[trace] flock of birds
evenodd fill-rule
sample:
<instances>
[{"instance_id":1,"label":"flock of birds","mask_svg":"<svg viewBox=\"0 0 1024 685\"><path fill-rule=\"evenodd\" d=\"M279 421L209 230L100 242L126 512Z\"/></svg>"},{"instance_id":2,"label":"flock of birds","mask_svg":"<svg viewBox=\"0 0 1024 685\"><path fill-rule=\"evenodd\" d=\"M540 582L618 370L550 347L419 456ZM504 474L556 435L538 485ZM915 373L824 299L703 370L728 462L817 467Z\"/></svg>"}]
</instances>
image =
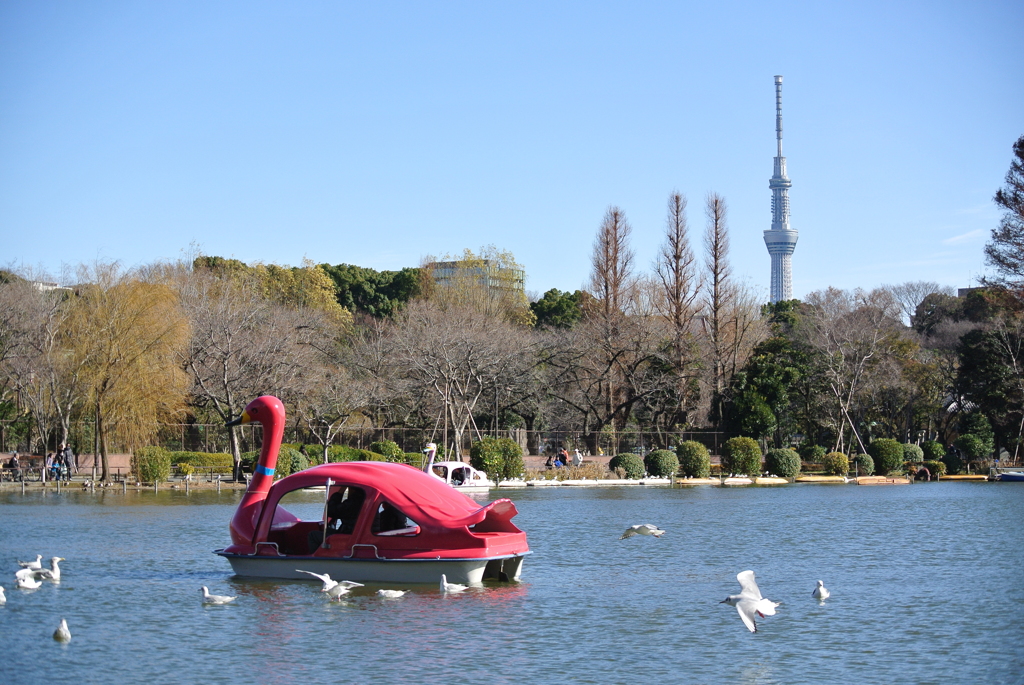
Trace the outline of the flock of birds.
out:
<instances>
[{"instance_id":1,"label":"flock of birds","mask_svg":"<svg viewBox=\"0 0 1024 685\"><path fill-rule=\"evenodd\" d=\"M736 575L742 591L738 594L730 595L720 602L736 607L741 620L750 632L757 632L755 618L776 615L776 608L782 603L772 601L762 596L752 570L746 570ZM42 566L42 555L38 555L34 561L17 561L21 568L15 574L16 587L25 590L33 590L39 588L44 580L59 583L61 579L59 564L65 558L57 556L51 557L49 569ZM338 600L356 587L364 587L362 583L345 580L333 580L328 573L321 574L296 568L296 572L313 576L322 582L321 592L327 594L330 600ZM630 525L621 536L619 540L641 535L659 538L667 532L651 524ZM201 586L203 604L226 605L236 600L237 596L211 594L207 586ZM468 589L467 585L448 582L445 574L441 574L439 588L443 594L463 592ZM72 637L66 621L62 618L60 624L53 634L54 641L69 642ZM810 595L821 603L832 595L826 587L821 579ZM407 594L407 590L379 589L376 594L385 599L397 599ZM7 600L4 588L0 585L0 605L6 604Z\"/></svg>"},{"instance_id":2,"label":"flock of birds","mask_svg":"<svg viewBox=\"0 0 1024 685\"><path fill-rule=\"evenodd\" d=\"M15 584L18 589L27 590L35 590L42 586L44 580L48 580L54 583L61 583L61 570L58 563L66 560L62 557L55 556L50 558L50 568L43 567L42 562L43 557L40 553L34 561L17 561L20 568L15 574ZM68 642L71 638L71 634L68 628L66 620L62 618L60 624L53 634L53 638L60 642ZM0 605L5 605L7 601L4 587L0 585Z\"/></svg>"},{"instance_id":3,"label":"flock of birds","mask_svg":"<svg viewBox=\"0 0 1024 685\"><path fill-rule=\"evenodd\" d=\"M347 580L333 580L328 573L321 574L299 569L295 572L307 574L316 578L322 582L321 592L327 594L330 600L338 600L356 587L363 587L365 584ZM235 600L238 596L215 595L210 593L207 587L203 585L201 589L204 604L220 605L229 604ZM441 592L445 594L462 592L468 589L467 585L448 582L445 574L441 574L439 587ZM408 590L379 589L376 594L380 597L386 599L397 599L407 594Z\"/></svg>"},{"instance_id":4,"label":"flock of birds","mask_svg":"<svg viewBox=\"0 0 1024 685\"><path fill-rule=\"evenodd\" d=\"M736 575L742 589L740 594L730 595L720 602L736 607L741 620L750 632L757 632L755 616L762 618L776 614L776 607L780 606L782 602L775 602L763 597L755 580L755 573L751 570L745 570ZM619 539L625 539L638 535L646 535L659 538L666 532L651 524L630 525ZM818 580L816 586L810 595L822 603L831 596L830 590L826 589L822 580Z\"/></svg>"}]
</instances>

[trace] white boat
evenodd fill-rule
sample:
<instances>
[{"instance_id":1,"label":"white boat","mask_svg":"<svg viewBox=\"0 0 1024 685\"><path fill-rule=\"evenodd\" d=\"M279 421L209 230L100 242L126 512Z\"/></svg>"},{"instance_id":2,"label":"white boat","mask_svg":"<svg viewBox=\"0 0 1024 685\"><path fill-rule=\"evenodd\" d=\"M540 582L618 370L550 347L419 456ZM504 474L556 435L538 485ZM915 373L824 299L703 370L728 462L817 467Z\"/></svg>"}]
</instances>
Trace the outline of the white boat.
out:
<instances>
[{"instance_id":1,"label":"white boat","mask_svg":"<svg viewBox=\"0 0 1024 685\"><path fill-rule=\"evenodd\" d=\"M460 461L449 461L435 462L436 448L435 443L429 443L425 451L429 455L428 463L424 470L428 474L447 484L460 492L484 492L497 486L494 482L488 479L487 474L474 468L468 464Z\"/></svg>"}]
</instances>

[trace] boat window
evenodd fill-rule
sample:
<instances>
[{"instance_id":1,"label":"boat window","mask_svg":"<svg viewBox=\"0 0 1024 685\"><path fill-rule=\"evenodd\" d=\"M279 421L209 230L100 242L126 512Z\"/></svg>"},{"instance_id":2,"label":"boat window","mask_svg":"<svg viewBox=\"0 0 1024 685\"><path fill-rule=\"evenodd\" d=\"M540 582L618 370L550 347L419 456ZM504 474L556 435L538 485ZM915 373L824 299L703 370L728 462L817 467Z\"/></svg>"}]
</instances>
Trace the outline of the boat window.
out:
<instances>
[{"instance_id":1,"label":"boat window","mask_svg":"<svg viewBox=\"0 0 1024 685\"><path fill-rule=\"evenodd\" d=\"M327 513L326 529L328 535L337 534L350 534L354 531L365 497L365 491L361 488L350 486L340 486L332 494L328 501L326 509Z\"/></svg>"},{"instance_id":2,"label":"boat window","mask_svg":"<svg viewBox=\"0 0 1024 685\"><path fill-rule=\"evenodd\" d=\"M371 528L371 532L376 535L387 536L399 536L416 535L420 531L418 524L408 517L396 507L387 502L382 502L378 506Z\"/></svg>"},{"instance_id":3,"label":"boat window","mask_svg":"<svg viewBox=\"0 0 1024 685\"><path fill-rule=\"evenodd\" d=\"M453 485L461 485L467 481L472 480L469 468L464 467L453 469L451 481Z\"/></svg>"},{"instance_id":4,"label":"boat window","mask_svg":"<svg viewBox=\"0 0 1024 685\"><path fill-rule=\"evenodd\" d=\"M447 470L445 466L439 465L435 465L432 470L434 474L443 480L447 480Z\"/></svg>"}]
</instances>

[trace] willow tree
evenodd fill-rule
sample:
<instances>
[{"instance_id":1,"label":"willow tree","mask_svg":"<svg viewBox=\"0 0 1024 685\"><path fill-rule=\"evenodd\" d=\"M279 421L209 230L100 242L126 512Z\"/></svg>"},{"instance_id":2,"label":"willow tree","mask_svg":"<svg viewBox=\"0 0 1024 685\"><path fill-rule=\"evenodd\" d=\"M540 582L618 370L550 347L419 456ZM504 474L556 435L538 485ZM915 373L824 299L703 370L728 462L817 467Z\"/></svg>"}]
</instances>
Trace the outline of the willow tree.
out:
<instances>
[{"instance_id":1,"label":"willow tree","mask_svg":"<svg viewBox=\"0 0 1024 685\"><path fill-rule=\"evenodd\" d=\"M129 451L141 447L155 438L162 423L181 414L185 407L188 378L180 366L179 359L188 342L189 328L174 289L166 283L142 280L135 273L121 273L117 264L99 264L79 276L84 285L79 286L69 319L74 335L68 343L81 365L81 377L95 420L95 433L102 465L102 481L110 480L108 449L115 444Z\"/></svg>"}]
</instances>

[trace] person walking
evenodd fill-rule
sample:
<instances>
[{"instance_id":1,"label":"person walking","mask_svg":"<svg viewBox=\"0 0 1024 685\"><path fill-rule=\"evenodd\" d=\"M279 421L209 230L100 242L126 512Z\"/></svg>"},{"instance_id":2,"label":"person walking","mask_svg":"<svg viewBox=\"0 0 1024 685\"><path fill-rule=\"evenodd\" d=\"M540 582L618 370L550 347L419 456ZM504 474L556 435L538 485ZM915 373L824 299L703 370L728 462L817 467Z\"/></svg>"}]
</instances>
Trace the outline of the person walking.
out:
<instances>
[{"instance_id":1,"label":"person walking","mask_svg":"<svg viewBox=\"0 0 1024 685\"><path fill-rule=\"evenodd\" d=\"M77 474L77 467L76 458L70 446L63 443L61 445L61 452L63 459L64 466L66 467L66 480L70 481L71 476L73 473Z\"/></svg>"}]
</instances>

